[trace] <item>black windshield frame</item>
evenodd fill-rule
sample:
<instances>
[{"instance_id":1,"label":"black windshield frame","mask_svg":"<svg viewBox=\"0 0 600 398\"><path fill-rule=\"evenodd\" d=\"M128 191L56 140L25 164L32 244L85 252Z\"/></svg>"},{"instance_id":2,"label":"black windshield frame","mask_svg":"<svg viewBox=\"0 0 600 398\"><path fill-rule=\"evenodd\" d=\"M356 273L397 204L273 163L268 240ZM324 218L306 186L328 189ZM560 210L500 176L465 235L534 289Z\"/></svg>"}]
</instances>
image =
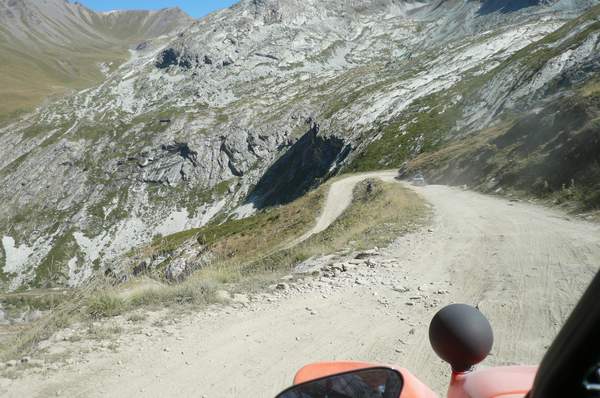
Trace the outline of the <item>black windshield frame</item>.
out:
<instances>
[{"instance_id":1,"label":"black windshield frame","mask_svg":"<svg viewBox=\"0 0 600 398\"><path fill-rule=\"evenodd\" d=\"M600 360L600 272L598 272L583 295L544 357L537 374L532 391L528 394L528 398L545 398L586 397L588 393L584 386L584 381L591 368L598 364Z\"/></svg>"}]
</instances>

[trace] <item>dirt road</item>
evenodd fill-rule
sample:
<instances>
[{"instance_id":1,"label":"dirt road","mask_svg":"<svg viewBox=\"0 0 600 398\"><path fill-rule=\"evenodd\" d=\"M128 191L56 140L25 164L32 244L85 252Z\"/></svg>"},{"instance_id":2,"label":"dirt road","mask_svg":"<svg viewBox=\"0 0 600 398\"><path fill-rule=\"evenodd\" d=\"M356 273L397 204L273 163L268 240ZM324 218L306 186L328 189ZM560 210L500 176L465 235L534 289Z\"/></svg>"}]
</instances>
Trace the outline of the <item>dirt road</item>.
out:
<instances>
[{"instance_id":1,"label":"dirt road","mask_svg":"<svg viewBox=\"0 0 600 398\"><path fill-rule=\"evenodd\" d=\"M284 291L261 297L239 308L216 308L159 326L148 324L119 338L117 352L98 350L76 356L72 364L46 374L31 374L19 380L0 380L0 395L8 397L43 397L56 395L72 397L146 397L189 396L213 398L250 397L271 397L290 382L296 369L312 361L339 359L356 359L392 363L406 367L441 394L444 390L449 370L431 351L427 337L428 321L441 306L453 302L464 302L477 305L492 323L495 333L495 346L485 365L537 362L600 264L600 226L570 219L555 211L524 203L512 203L506 200L443 186L413 188L433 205L435 215L431 228L400 238L373 258L369 267L358 261L355 270L335 277L301 281Z\"/></svg>"},{"instance_id":2,"label":"dirt road","mask_svg":"<svg viewBox=\"0 0 600 398\"><path fill-rule=\"evenodd\" d=\"M379 178L386 181L394 181L394 177L397 175L397 171L388 171L361 173L344 178L333 183L328 193L325 204L321 213L317 219L314 227L285 247L292 247L325 230L348 208L352 201L352 194L355 186L360 182L368 178Z\"/></svg>"}]
</instances>

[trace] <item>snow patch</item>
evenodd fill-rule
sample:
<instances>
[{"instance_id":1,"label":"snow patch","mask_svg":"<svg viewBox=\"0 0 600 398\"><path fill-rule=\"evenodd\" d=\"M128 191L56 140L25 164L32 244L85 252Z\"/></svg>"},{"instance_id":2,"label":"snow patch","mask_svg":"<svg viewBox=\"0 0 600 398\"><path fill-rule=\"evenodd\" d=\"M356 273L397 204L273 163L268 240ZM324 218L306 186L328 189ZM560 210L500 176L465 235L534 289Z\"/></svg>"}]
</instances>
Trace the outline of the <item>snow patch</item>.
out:
<instances>
[{"instance_id":1,"label":"snow patch","mask_svg":"<svg viewBox=\"0 0 600 398\"><path fill-rule=\"evenodd\" d=\"M4 273L14 273L19 274L23 273L30 257L33 253L33 249L25 244L18 245L17 247L14 238L5 235L2 239L2 243L5 254L5 260Z\"/></svg>"},{"instance_id":2,"label":"snow patch","mask_svg":"<svg viewBox=\"0 0 600 398\"><path fill-rule=\"evenodd\" d=\"M35 241L31 246L26 244L17 245L13 237L7 236L2 237L2 245L5 255L5 265L3 269L4 273L9 273L17 275L10 280L9 291L13 291L34 277L35 273L35 268L48 253L51 247L50 243L54 237L42 238Z\"/></svg>"},{"instance_id":3,"label":"snow patch","mask_svg":"<svg viewBox=\"0 0 600 398\"><path fill-rule=\"evenodd\" d=\"M86 237L83 233L79 232L75 232L73 236L79 246L84 254L86 258L86 262L92 262L99 258L103 247L107 241L105 235L91 239Z\"/></svg>"},{"instance_id":4,"label":"snow patch","mask_svg":"<svg viewBox=\"0 0 600 398\"><path fill-rule=\"evenodd\" d=\"M187 211L188 210L184 209L180 211L175 211L171 213L169 217L160 224L155 230L159 235L165 236L173 234L181 231L185 228L189 221L189 216Z\"/></svg>"}]
</instances>

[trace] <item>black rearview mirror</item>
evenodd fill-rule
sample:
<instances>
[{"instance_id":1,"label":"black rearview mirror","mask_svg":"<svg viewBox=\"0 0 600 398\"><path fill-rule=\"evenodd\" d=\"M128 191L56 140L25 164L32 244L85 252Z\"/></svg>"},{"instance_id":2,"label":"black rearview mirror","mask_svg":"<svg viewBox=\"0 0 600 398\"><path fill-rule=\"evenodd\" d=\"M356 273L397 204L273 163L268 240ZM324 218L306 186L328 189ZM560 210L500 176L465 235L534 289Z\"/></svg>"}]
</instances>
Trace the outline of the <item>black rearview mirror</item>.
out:
<instances>
[{"instance_id":1,"label":"black rearview mirror","mask_svg":"<svg viewBox=\"0 0 600 398\"><path fill-rule=\"evenodd\" d=\"M403 381L402 376L399 372L389 368L375 368L363 369L329 376L293 386L279 394L276 398L399 398L403 387Z\"/></svg>"}]
</instances>

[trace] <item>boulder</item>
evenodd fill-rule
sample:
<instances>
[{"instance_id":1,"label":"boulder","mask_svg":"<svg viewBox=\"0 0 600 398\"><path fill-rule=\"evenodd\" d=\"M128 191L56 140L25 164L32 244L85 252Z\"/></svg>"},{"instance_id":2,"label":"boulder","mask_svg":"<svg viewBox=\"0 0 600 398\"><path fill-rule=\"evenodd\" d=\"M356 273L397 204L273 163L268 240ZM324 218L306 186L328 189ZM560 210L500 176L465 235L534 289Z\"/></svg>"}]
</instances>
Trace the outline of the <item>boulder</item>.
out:
<instances>
[{"instance_id":1,"label":"boulder","mask_svg":"<svg viewBox=\"0 0 600 398\"><path fill-rule=\"evenodd\" d=\"M357 264L348 263L344 263L340 266L342 266L342 271L345 272L350 272L355 270L359 267L358 266Z\"/></svg>"},{"instance_id":2,"label":"boulder","mask_svg":"<svg viewBox=\"0 0 600 398\"><path fill-rule=\"evenodd\" d=\"M39 310L35 310L28 312L24 317L24 321L27 323L34 322L42 318L44 314Z\"/></svg>"},{"instance_id":3,"label":"boulder","mask_svg":"<svg viewBox=\"0 0 600 398\"><path fill-rule=\"evenodd\" d=\"M339 263L337 263L332 265L331 264L330 269L333 271L345 272L343 264Z\"/></svg>"},{"instance_id":4,"label":"boulder","mask_svg":"<svg viewBox=\"0 0 600 398\"><path fill-rule=\"evenodd\" d=\"M487 181L486 184L486 188L489 190L491 190L497 187L498 183L499 183L496 178L493 177Z\"/></svg>"},{"instance_id":5,"label":"boulder","mask_svg":"<svg viewBox=\"0 0 600 398\"><path fill-rule=\"evenodd\" d=\"M139 175L138 180L148 183L160 183L173 186L190 179L198 165L198 152L190 148L189 143L171 141L152 149L148 150L138 156L138 165L140 165Z\"/></svg>"},{"instance_id":6,"label":"boulder","mask_svg":"<svg viewBox=\"0 0 600 398\"><path fill-rule=\"evenodd\" d=\"M234 294L233 297L233 301L236 303L242 304L246 304L250 303L250 300L248 296L244 294Z\"/></svg>"},{"instance_id":7,"label":"boulder","mask_svg":"<svg viewBox=\"0 0 600 398\"><path fill-rule=\"evenodd\" d=\"M146 271L151 268L152 264L152 259L150 258L145 258L137 265L133 268L133 275L136 276Z\"/></svg>"},{"instance_id":8,"label":"boulder","mask_svg":"<svg viewBox=\"0 0 600 398\"><path fill-rule=\"evenodd\" d=\"M294 269L294 273L301 274L311 274L315 272L319 272L321 270L325 267L328 267L331 263L334 256L328 255L329 256L312 257L298 264Z\"/></svg>"},{"instance_id":9,"label":"boulder","mask_svg":"<svg viewBox=\"0 0 600 398\"><path fill-rule=\"evenodd\" d=\"M176 258L171 261L167 268L165 275L166 279L172 282L179 282L183 281L188 274L189 270L188 269L188 265L185 259L181 258Z\"/></svg>"},{"instance_id":10,"label":"boulder","mask_svg":"<svg viewBox=\"0 0 600 398\"><path fill-rule=\"evenodd\" d=\"M229 292L225 290L219 290L215 292L215 296L217 300L222 302L226 302L231 300L231 296Z\"/></svg>"},{"instance_id":11,"label":"boulder","mask_svg":"<svg viewBox=\"0 0 600 398\"><path fill-rule=\"evenodd\" d=\"M373 249L369 250L368 250L358 253L355 257L355 259L366 259L380 254L379 253L377 250Z\"/></svg>"},{"instance_id":12,"label":"boulder","mask_svg":"<svg viewBox=\"0 0 600 398\"><path fill-rule=\"evenodd\" d=\"M409 288L405 286L398 285L394 285L392 288L392 290L402 293L405 293L410 291L410 288Z\"/></svg>"}]
</instances>

